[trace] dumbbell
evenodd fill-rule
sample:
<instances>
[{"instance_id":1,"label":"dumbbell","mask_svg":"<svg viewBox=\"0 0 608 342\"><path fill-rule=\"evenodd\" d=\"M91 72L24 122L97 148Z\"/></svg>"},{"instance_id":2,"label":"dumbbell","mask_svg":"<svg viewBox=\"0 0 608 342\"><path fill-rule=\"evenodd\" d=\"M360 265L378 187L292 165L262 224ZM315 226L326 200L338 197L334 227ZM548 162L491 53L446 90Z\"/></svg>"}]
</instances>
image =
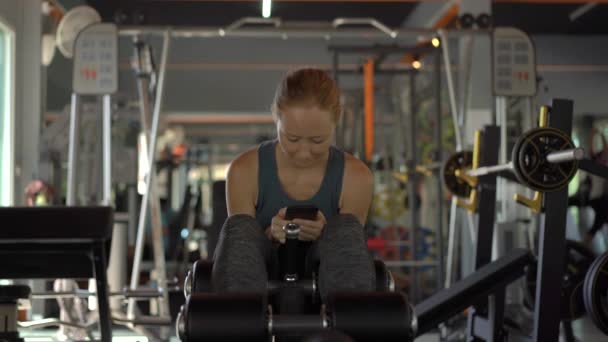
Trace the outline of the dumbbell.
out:
<instances>
[{"instance_id":1,"label":"dumbbell","mask_svg":"<svg viewBox=\"0 0 608 342\"><path fill-rule=\"evenodd\" d=\"M333 330L342 332L357 341L412 341L417 331L417 321L413 308L402 293L391 292L371 292L361 293L332 293L326 305L321 307L320 313L311 315L283 314L273 314L273 307L267 303L267 297L262 294L246 293L220 294L192 294L187 300L177 318L177 333L182 341L235 341L239 340L256 341L268 341L271 336L279 337L298 335L306 335Z\"/></svg>"},{"instance_id":2,"label":"dumbbell","mask_svg":"<svg viewBox=\"0 0 608 342\"><path fill-rule=\"evenodd\" d=\"M23 285L12 285L8 286L0 286L0 341L15 342L22 342L24 341L19 335L17 328L18 300L21 299L27 299L30 295L30 287Z\"/></svg>"}]
</instances>

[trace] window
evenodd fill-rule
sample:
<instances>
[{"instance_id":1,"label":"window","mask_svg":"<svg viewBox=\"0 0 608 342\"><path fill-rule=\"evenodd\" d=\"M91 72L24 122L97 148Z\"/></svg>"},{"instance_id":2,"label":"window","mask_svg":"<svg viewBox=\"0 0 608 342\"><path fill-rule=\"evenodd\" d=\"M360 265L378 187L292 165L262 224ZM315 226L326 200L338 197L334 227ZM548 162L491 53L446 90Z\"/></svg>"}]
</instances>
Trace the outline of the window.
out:
<instances>
[{"instance_id":1,"label":"window","mask_svg":"<svg viewBox=\"0 0 608 342\"><path fill-rule=\"evenodd\" d=\"M13 143L13 133L14 103L13 99L14 79L14 31L0 21L0 206L9 206L13 204L13 198L14 194L13 187L14 162Z\"/></svg>"}]
</instances>

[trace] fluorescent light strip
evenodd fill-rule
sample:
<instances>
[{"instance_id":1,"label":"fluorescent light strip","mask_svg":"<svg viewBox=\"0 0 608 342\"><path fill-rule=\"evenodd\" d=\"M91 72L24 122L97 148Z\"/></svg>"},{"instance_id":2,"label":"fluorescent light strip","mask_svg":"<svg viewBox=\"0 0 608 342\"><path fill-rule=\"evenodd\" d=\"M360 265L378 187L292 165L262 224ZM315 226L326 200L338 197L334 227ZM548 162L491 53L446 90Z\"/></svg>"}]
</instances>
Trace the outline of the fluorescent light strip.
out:
<instances>
[{"instance_id":1,"label":"fluorescent light strip","mask_svg":"<svg viewBox=\"0 0 608 342\"><path fill-rule=\"evenodd\" d=\"M271 15L271 0L262 0L262 16L265 18L269 18Z\"/></svg>"}]
</instances>

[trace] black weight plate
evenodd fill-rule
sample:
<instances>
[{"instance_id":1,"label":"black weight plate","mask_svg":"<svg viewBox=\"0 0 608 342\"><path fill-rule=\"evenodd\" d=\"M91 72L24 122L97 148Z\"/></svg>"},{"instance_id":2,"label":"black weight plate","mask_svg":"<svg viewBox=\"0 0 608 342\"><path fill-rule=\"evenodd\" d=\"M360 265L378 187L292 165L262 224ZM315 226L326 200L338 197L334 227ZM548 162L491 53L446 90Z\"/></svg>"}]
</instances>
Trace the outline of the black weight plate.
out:
<instances>
[{"instance_id":1,"label":"black weight plate","mask_svg":"<svg viewBox=\"0 0 608 342\"><path fill-rule=\"evenodd\" d=\"M512 160L514 172L518 180L524 185L534 190L544 192L556 191L565 187L576 174L578 167L578 162L576 161L561 163L551 163L546 160L547 155L551 153L574 148L571 138L556 128L544 127L530 130L520 137L513 148L512 155Z\"/></svg>"},{"instance_id":2,"label":"black weight plate","mask_svg":"<svg viewBox=\"0 0 608 342\"><path fill-rule=\"evenodd\" d=\"M608 251L596 259L591 266L585 278L583 295L585 307L589 315L598 328L608 336Z\"/></svg>"},{"instance_id":3,"label":"black weight plate","mask_svg":"<svg viewBox=\"0 0 608 342\"><path fill-rule=\"evenodd\" d=\"M476 23L479 28L489 28L492 24L492 20L490 15L486 13L485 13L478 15L476 19Z\"/></svg>"},{"instance_id":4,"label":"black weight plate","mask_svg":"<svg viewBox=\"0 0 608 342\"><path fill-rule=\"evenodd\" d=\"M459 19L460 27L465 29L469 29L472 28L475 23L475 18L472 14L468 13L464 13Z\"/></svg>"},{"instance_id":5,"label":"black weight plate","mask_svg":"<svg viewBox=\"0 0 608 342\"><path fill-rule=\"evenodd\" d=\"M453 154L445 163L443 169L443 177L446 188L454 195L458 197L465 198L469 196L472 189L465 181L459 178L455 174L456 170L469 170L472 166L473 155L471 151L462 151Z\"/></svg>"},{"instance_id":6,"label":"black weight plate","mask_svg":"<svg viewBox=\"0 0 608 342\"><path fill-rule=\"evenodd\" d=\"M581 317L586 313L585 304L583 298L583 287L586 275L595 257L594 253L584 245L576 241L567 240L566 245L567 252L566 257L565 271L562 279L561 290L561 299L560 308L561 321L571 321ZM536 290L536 284L537 268L535 263L526 270L526 279L525 304L530 310L534 309Z\"/></svg>"}]
</instances>

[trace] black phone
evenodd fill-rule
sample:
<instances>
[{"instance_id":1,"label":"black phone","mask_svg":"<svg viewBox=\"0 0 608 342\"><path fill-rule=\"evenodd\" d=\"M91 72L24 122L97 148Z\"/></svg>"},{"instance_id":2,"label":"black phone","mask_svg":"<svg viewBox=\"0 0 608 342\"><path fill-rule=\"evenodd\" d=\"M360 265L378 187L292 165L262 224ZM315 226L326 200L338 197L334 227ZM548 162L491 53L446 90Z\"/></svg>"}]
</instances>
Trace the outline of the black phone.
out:
<instances>
[{"instance_id":1,"label":"black phone","mask_svg":"<svg viewBox=\"0 0 608 342\"><path fill-rule=\"evenodd\" d=\"M287 207L286 211L285 220L301 219L315 221L317 217L318 210L315 206L305 205L303 206L291 206Z\"/></svg>"}]
</instances>

